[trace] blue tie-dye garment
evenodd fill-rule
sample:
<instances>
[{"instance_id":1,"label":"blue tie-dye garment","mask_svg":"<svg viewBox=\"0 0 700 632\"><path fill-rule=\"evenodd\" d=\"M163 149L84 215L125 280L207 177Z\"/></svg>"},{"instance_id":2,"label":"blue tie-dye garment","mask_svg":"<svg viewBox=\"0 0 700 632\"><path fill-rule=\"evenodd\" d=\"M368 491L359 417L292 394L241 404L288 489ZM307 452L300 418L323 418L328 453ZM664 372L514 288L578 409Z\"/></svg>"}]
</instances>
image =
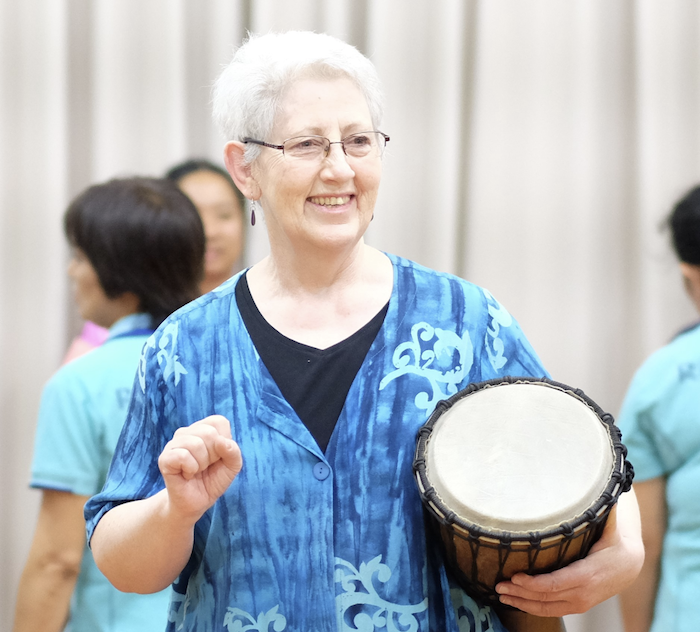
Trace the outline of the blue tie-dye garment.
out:
<instances>
[{"instance_id":1,"label":"blue tie-dye garment","mask_svg":"<svg viewBox=\"0 0 700 632\"><path fill-rule=\"evenodd\" d=\"M174 586L168 630L243 632L312 632L503 631L497 616L449 584L434 545L426 545L422 507L411 469L417 432L437 403L473 382L505 375L543 376L547 374L517 324L488 292L451 275L437 273L392 255L394 286L386 319L352 385L325 455L282 395L259 358L238 312L234 292L237 277L171 316L148 341L141 362L129 415L104 490L87 504L88 537L102 514L119 502L146 497L164 488L156 459L176 429L212 414L226 415L244 456L244 468L225 494L197 523L192 558Z\"/></svg>"}]
</instances>

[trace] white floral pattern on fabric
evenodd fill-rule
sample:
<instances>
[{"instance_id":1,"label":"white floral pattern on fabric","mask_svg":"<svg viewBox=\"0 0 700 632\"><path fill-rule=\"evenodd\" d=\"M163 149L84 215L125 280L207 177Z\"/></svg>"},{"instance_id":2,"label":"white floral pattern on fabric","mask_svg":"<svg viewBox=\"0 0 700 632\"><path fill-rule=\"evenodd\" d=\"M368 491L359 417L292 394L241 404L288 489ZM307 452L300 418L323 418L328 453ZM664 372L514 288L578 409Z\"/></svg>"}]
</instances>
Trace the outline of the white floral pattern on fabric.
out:
<instances>
[{"instance_id":1,"label":"white floral pattern on fabric","mask_svg":"<svg viewBox=\"0 0 700 632\"><path fill-rule=\"evenodd\" d=\"M419 622L416 615L425 612L428 606L428 598L415 605L403 605L391 603L380 596L374 584L374 579L382 583L388 582L391 576L391 570L387 565L381 563L382 556L380 554L369 562L361 564L359 571L351 563L339 558L335 558L335 582L341 584L342 591L336 597L338 620L338 629L343 632L372 632L382 630L389 632L416 632L419 628ZM351 622L346 620L346 615L349 611L352 618Z\"/></svg>"},{"instance_id":2,"label":"white floral pattern on fabric","mask_svg":"<svg viewBox=\"0 0 700 632\"><path fill-rule=\"evenodd\" d=\"M456 393L459 385L469 373L473 363L473 345L467 330L461 338L455 332L435 328L424 321L413 326L411 330L411 340L398 345L393 353L392 360L396 370L385 376L380 383L379 390L383 390L391 381L407 374L412 374L422 376L429 381L432 392L424 391L417 394L413 403L421 410L431 410L439 400L444 399Z\"/></svg>"},{"instance_id":3,"label":"white floral pattern on fabric","mask_svg":"<svg viewBox=\"0 0 700 632\"><path fill-rule=\"evenodd\" d=\"M459 632L496 632L503 629L502 627L495 628L491 617L492 610L487 606L480 606L463 591L459 589L451 589L451 596L457 619L459 628Z\"/></svg>"},{"instance_id":4,"label":"white floral pattern on fabric","mask_svg":"<svg viewBox=\"0 0 700 632\"><path fill-rule=\"evenodd\" d=\"M146 391L146 379L147 357L148 350L156 348L155 338L152 334L146 342L140 358L137 370L139 383L142 391L144 394Z\"/></svg>"},{"instance_id":5,"label":"white floral pattern on fabric","mask_svg":"<svg viewBox=\"0 0 700 632\"><path fill-rule=\"evenodd\" d=\"M173 591L171 597L170 605L168 615L168 621L175 624L176 630L182 630L189 603L189 598L185 595Z\"/></svg>"},{"instance_id":6,"label":"white floral pattern on fabric","mask_svg":"<svg viewBox=\"0 0 700 632\"><path fill-rule=\"evenodd\" d=\"M287 622L285 617L278 612L279 606L276 606L265 613L260 613L256 619L251 615L238 608L228 607L223 624L228 632L281 632L286 629Z\"/></svg>"},{"instance_id":7,"label":"white floral pattern on fabric","mask_svg":"<svg viewBox=\"0 0 700 632\"><path fill-rule=\"evenodd\" d=\"M513 321L511 315L496 300L487 290L482 290L486 298L488 306L488 312L491 319L485 335L485 347L491 364L495 370L499 370L505 365L508 360L504 353L505 347L503 341L499 338L500 328L510 327Z\"/></svg>"},{"instance_id":8,"label":"white floral pattern on fabric","mask_svg":"<svg viewBox=\"0 0 700 632\"><path fill-rule=\"evenodd\" d=\"M177 386L180 380L180 376L188 373L179 361L179 357L176 352L177 348L178 322L176 321L169 324L164 328L158 343L159 350L157 354L157 360L159 365L163 370L163 377L166 382L174 374L174 384Z\"/></svg>"}]
</instances>

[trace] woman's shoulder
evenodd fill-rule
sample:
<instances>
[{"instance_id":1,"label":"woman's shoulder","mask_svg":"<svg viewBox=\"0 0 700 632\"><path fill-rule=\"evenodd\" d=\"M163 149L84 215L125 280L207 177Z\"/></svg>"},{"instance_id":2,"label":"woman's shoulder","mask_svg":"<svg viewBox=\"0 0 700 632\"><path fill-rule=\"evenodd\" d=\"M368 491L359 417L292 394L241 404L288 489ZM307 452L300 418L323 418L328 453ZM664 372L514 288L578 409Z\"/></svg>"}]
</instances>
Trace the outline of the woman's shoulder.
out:
<instances>
[{"instance_id":1,"label":"woman's shoulder","mask_svg":"<svg viewBox=\"0 0 700 632\"><path fill-rule=\"evenodd\" d=\"M447 292L461 294L465 299L475 301L483 305L492 302L496 302L488 290L452 273L433 269L412 260L395 255L386 253L396 269L400 288L401 281L409 281L422 290L434 290L441 293Z\"/></svg>"},{"instance_id":2,"label":"woman's shoulder","mask_svg":"<svg viewBox=\"0 0 700 632\"><path fill-rule=\"evenodd\" d=\"M470 348L473 344L474 354L483 360L479 375L494 377L505 374L542 376L548 374L517 322L506 308L501 305L488 290L453 274L437 271L400 257L392 257L397 270L399 300L403 301L401 313L410 315L406 322L425 322L444 331L452 331L464 339L468 335Z\"/></svg>"},{"instance_id":3,"label":"woman's shoulder","mask_svg":"<svg viewBox=\"0 0 700 632\"><path fill-rule=\"evenodd\" d=\"M117 383L121 381L132 383L135 369L147 336L143 335L112 340L108 340L100 346L94 348L62 365L51 377L45 386L46 390L57 389L71 389L90 390L106 381Z\"/></svg>"},{"instance_id":4,"label":"woman's shoulder","mask_svg":"<svg viewBox=\"0 0 700 632\"><path fill-rule=\"evenodd\" d=\"M651 354L642 367L648 371L665 371L675 366L687 365L688 364L700 365L700 325L696 325L685 329L678 334L668 343ZM700 372L697 377L700 379Z\"/></svg>"},{"instance_id":5,"label":"woman's shoulder","mask_svg":"<svg viewBox=\"0 0 700 632\"><path fill-rule=\"evenodd\" d=\"M700 320L684 327L679 331L676 334L672 339L670 344L675 344L677 340L681 346L686 347L690 344L692 346L700 346Z\"/></svg>"},{"instance_id":6,"label":"woman's shoulder","mask_svg":"<svg viewBox=\"0 0 700 632\"><path fill-rule=\"evenodd\" d=\"M241 271L213 290L197 298L178 309L165 319L157 329L157 334L174 324L186 326L198 326L213 320L218 321L223 315L228 316L231 304L235 304L235 288L238 281L245 271Z\"/></svg>"},{"instance_id":7,"label":"woman's shoulder","mask_svg":"<svg viewBox=\"0 0 700 632\"><path fill-rule=\"evenodd\" d=\"M441 271L428 267L413 260L389 253L385 253L398 271L431 281L455 283L466 288L471 288L483 291L483 288L452 273Z\"/></svg>"},{"instance_id":8,"label":"woman's shoulder","mask_svg":"<svg viewBox=\"0 0 700 632\"><path fill-rule=\"evenodd\" d=\"M653 352L636 371L630 386L628 397L635 397L642 402L648 402L657 401L664 393L671 392L680 384L692 384L695 389L700 379L700 325L686 330L679 334L667 344Z\"/></svg>"}]
</instances>

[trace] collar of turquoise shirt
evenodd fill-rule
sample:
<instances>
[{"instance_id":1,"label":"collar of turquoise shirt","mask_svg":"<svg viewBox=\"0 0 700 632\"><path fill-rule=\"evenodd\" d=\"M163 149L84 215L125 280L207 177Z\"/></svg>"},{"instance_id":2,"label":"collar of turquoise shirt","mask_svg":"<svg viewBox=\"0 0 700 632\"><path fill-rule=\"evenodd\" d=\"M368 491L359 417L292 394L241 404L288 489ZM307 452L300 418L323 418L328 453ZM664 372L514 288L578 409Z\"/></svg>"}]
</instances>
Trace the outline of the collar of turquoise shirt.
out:
<instances>
[{"instance_id":1,"label":"collar of turquoise shirt","mask_svg":"<svg viewBox=\"0 0 700 632\"><path fill-rule=\"evenodd\" d=\"M151 315L144 313L135 313L126 316L120 319L109 328L109 334L107 340L110 340L118 336L124 336L137 331L141 334L153 333L153 327Z\"/></svg>"}]
</instances>

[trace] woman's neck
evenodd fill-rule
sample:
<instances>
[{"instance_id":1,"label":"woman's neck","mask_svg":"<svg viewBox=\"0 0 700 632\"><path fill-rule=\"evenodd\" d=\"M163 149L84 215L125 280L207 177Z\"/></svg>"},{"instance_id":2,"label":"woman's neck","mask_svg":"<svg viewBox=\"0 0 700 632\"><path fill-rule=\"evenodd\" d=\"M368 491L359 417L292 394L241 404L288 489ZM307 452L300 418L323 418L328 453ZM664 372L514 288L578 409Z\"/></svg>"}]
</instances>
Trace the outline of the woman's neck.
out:
<instances>
[{"instance_id":1,"label":"woman's neck","mask_svg":"<svg viewBox=\"0 0 700 632\"><path fill-rule=\"evenodd\" d=\"M110 299L101 307L100 311L88 318L98 325L105 328L109 328L122 318L140 311L140 301L136 295L130 292L126 292L116 298Z\"/></svg>"},{"instance_id":2,"label":"woman's neck","mask_svg":"<svg viewBox=\"0 0 700 632\"><path fill-rule=\"evenodd\" d=\"M393 267L386 255L362 243L360 248L343 258L304 257L303 264L270 256L251 268L247 276L251 294L263 317L276 329L291 339L319 348L325 348L346 338L366 324L389 300L393 285Z\"/></svg>"},{"instance_id":3,"label":"woman's neck","mask_svg":"<svg viewBox=\"0 0 700 632\"><path fill-rule=\"evenodd\" d=\"M363 275L371 249L361 241L353 249L341 252L332 252L318 250L298 255L294 252L277 255L273 252L261 262L261 275L275 285L277 292L296 294L301 293L323 293L328 290L339 291L347 284L352 284L359 277Z\"/></svg>"}]
</instances>

